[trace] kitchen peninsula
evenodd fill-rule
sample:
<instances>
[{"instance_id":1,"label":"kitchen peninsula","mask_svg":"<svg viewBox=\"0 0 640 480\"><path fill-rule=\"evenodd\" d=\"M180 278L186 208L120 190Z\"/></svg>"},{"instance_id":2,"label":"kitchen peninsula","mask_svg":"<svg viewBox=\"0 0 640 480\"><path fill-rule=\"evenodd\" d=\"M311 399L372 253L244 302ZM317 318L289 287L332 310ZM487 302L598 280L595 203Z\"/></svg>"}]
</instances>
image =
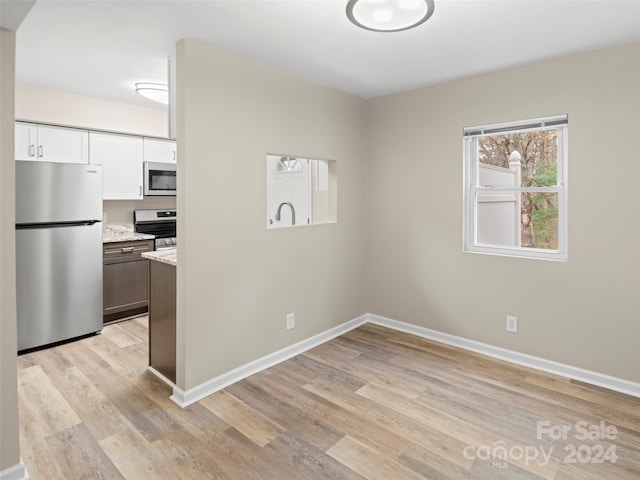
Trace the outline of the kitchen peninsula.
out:
<instances>
[{"instance_id":1,"label":"kitchen peninsula","mask_svg":"<svg viewBox=\"0 0 640 480\"><path fill-rule=\"evenodd\" d=\"M177 252L175 248L142 253L142 256L150 260L149 265L149 366L175 385L176 379L176 276Z\"/></svg>"}]
</instances>

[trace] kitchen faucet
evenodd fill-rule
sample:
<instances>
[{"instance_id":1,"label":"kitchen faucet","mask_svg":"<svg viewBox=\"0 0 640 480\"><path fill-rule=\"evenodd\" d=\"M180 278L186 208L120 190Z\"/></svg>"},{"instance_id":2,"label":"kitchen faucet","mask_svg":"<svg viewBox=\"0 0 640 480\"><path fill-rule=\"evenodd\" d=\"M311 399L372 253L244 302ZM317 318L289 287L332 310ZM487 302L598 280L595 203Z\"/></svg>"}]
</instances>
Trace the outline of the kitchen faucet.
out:
<instances>
[{"instance_id":1,"label":"kitchen faucet","mask_svg":"<svg viewBox=\"0 0 640 480\"><path fill-rule=\"evenodd\" d=\"M281 210L284 205L288 205L290 207L291 211L291 215L292 225L295 225L295 210L293 205L289 202L283 202L278 206L275 218L276 221L280 221L281 217Z\"/></svg>"}]
</instances>

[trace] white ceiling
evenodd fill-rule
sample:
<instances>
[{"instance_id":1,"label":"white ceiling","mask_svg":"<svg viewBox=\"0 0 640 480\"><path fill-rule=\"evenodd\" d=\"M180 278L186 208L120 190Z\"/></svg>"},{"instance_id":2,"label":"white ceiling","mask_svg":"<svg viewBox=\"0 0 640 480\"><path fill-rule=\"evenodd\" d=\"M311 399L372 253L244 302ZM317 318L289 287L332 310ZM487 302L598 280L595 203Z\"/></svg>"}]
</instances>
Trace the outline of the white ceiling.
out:
<instances>
[{"instance_id":1,"label":"white ceiling","mask_svg":"<svg viewBox=\"0 0 640 480\"><path fill-rule=\"evenodd\" d=\"M106 0L38 0L17 31L17 81L113 100L152 107L158 105L137 95L133 90L133 82L166 82L166 62L180 39L187 38L203 42L288 72L293 75L365 98L369 98L573 53L640 40L640 0L435 0L435 13L426 23L413 30L394 33L376 33L357 28L345 16L346 0Z\"/></svg>"}]
</instances>

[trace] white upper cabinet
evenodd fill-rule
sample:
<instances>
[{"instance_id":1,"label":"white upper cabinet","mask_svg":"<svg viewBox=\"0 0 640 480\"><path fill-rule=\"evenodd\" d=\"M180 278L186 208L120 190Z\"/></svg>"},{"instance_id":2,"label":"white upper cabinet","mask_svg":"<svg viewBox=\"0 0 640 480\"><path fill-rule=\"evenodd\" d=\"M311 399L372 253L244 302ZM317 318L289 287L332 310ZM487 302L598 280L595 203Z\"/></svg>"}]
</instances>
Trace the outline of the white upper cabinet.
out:
<instances>
[{"instance_id":1,"label":"white upper cabinet","mask_svg":"<svg viewBox=\"0 0 640 480\"><path fill-rule=\"evenodd\" d=\"M111 133L25 122L15 122L15 160L94 164L103 166L103 200L138 200L143 198L143 162L176 163L177 159L176 141L162 138L145 138L141 136Z\"/></svg>"},{"instance_id":2,"label":"white upper cabinet","mask_svg":"<svg viewBox=\"0 0 640 480\"><path fill-rule=\"evenodd\" d=\"M37 146L37 125L28 123L16 122L15 127L15 160L27 160L36 161L38 157L36 156Z\"/></svg>"},{"instance_id":3,"label":"white upper cabinet","mask_svg":"<svg viewBox=\"0 0 640 480\"><path fill-rule=\"evenodd\" d=\"M95 132L90 131L90 164L103 165L103 200L137 200L143 198L143 137Z\"/></svg>"},{"instance_id":4,"label":"white upper cabinet","mask_svg":"<svg viewBox=\"0 0 640 480\"><path fill-rule=\"evenodd\" d=\"M70 163L89 163L89 134L88 130L76 129L72 128L38 125L38 153L40 161Z\"/></svg>"},{"instance_id":5,"label":"white upper cabinet","mask_svg":"<svg viewBox=\"0 0 640 480\"><path fill-rule=\"evenodd\" d=\"M89 163L89 134L88 130L20 122L16 122L15 131L15 160L25 160L70 163Z\"/></svg>"},{"instance_id":6,"label":"white upper cabinet","mask_svg":"<svg viewBox=\"0 0 640 480\"><path fill-rule=\"evenodd\" d=\"M148 138L144 138L144 161L170 163L177 163L177 157L176 142L172 140L167 140Z\"/></svg>"}]
</instances>

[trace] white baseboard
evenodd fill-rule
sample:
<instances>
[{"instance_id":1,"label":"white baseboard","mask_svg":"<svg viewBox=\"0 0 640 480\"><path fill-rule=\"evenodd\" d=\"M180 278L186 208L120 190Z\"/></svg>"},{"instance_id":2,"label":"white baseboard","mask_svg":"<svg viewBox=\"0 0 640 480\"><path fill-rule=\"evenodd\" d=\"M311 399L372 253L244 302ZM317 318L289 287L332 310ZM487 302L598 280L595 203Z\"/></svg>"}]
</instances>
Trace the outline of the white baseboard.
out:
<instances>
[{"instance_id":1,"label":"white baseboard","mask_svg":"<svg viewBox=\"0 0 640 480\"><path fill-rule=\"evenodd\" d=\"M366 323L371 323L418 336L520 365L580 381L637 397L640 397L640 384L626 380L529 355L429 329L373 314L365 314L338 326L225 373L188 390L182 390L152 368L150 370L173 388L172 401L183 408L236 382L270 367L341 335Z\"/></svg>"},{"instance_id":2,"label":"white baseboard","mask_svg":"<svg viewBox=\"0 0 640 480\"><path fill-rule=\"evenodd\" d=\"M640 384L604 374L587 370L502 348L456 336L372 314L366 314L367 322L375 324L422 337L513 363L602 387L640 398Z\"/></svg>"},{"instance_id":3,"label":"white baseboard","mask_svg":"<svg viewBox=\"0 0 640 480\"><path fill-rule=\"evenodd\" d=\"M203 398L245 378L284 361L343 334L362 325L367 322L367 315L363 315L319 334L246 364L223 374L186 391L174 386L171 400L183 408L194 403Z\"/></svg>"},{"instance_id":4,"label":"white baseboard","mask_svg":"<svg viewBox=\"0 0 640 480\"><path fill-rule=\"evenodd\" d=\"M22 462L18 464L4 470L0 472L0 480L28 480L31 478L28 473L26 468Z\"/></svg>"}]
</instances>

